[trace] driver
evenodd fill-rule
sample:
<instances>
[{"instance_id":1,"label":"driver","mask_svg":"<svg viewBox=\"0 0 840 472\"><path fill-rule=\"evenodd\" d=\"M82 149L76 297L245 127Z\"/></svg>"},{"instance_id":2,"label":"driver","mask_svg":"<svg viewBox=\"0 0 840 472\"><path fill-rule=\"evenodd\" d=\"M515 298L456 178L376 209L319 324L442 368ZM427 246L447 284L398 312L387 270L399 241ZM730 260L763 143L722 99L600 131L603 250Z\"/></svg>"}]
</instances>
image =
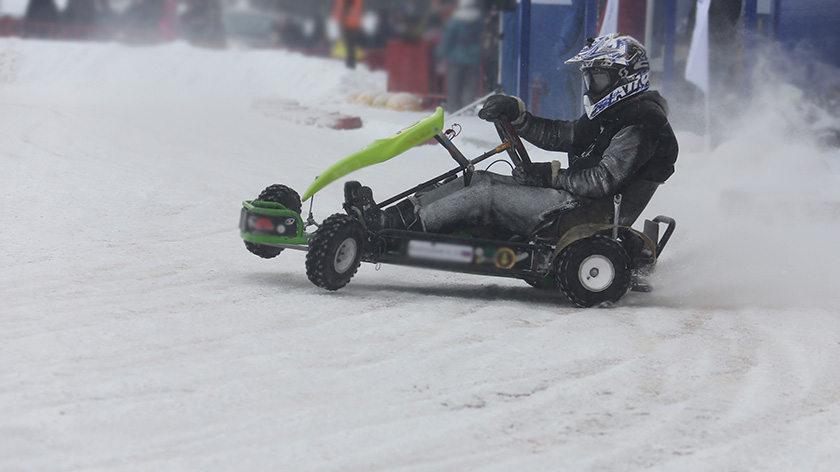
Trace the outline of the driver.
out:
<instances>
[{"instance_id":1,"label":"driver","mask_svg":"<svg viewBox=\"0 0 840 472\"><path fill-rule=\"evenodd\" d=\"M585 114L575 121L554 120L531 115L517 96L492 95L477 115L487 121L508 120L522 138L543 149L568 153L569 166L563 170L559 161L523 164L513 170L512 177L476 170L468 187L459 178L424 193L410 197L382 211L375 205L371 189L349 181L345 188L345 210L360 213L370 229L394 228L433 232L450 232L460 228L491 227L506 230L512 234L528 237L550 216L562 211L561 224L610 223L614 215L613 196L622 193L620 225L631 225L639 216L659 185L673 173L679 146L667 118L668 109L666 101L658 92L649 90L649 64L644 47L631 37L615 33L588 40L583 50L565 63L579 63L585 88L583 100Z\"/></svg>"}]
</instances>

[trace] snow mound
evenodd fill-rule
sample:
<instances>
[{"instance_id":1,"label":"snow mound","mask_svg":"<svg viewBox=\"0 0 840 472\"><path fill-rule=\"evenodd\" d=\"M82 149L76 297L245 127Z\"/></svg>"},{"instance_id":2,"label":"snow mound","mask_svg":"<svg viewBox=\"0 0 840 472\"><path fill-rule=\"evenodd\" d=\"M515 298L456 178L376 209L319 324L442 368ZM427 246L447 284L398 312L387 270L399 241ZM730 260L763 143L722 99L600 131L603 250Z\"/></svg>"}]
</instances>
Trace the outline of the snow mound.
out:
<instances>
[{"instance_id":1,"label":"snow mound","mask_svg":"<svg viewBox=\"0 0 840 472\"><path fill-rule=\"evenodd\" d=\"M385 77L383 72L350 71L338 60L307 57L300 54L279 50L210 50L195 48L181 42L153 47L130 47L125 45L26 41L5 39L3 51L0 55L0 85L35 90L39 93L58 92L92 93L116 97L130 97L136 101L183 100L211 100L215 102L245 102L262 97L285 97L308 103L341 100L351 89L384 89Z\"/></svg>"}]
</instances>

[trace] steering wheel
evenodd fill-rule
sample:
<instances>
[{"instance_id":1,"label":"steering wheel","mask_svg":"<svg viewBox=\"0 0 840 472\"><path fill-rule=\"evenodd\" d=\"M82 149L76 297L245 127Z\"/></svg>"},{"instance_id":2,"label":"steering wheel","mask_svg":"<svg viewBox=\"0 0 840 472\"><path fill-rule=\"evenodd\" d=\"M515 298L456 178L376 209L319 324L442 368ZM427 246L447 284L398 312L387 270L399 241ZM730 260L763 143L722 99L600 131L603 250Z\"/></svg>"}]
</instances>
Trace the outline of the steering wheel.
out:
<instances>
[{"instance_id":1,"label":"steering wheel","mask_svg":"<svg viewBox=\"0 0 840 472\"><path fill-rule=\"evenodd\" d=\"M531 160L518 134L515 129L505 117L499 117L494 123L500 138L503 142L508 142L512 145L507 149L509 156L515 167L519 167L523 164L530 164Z\"/></svg>"}]
</instances>

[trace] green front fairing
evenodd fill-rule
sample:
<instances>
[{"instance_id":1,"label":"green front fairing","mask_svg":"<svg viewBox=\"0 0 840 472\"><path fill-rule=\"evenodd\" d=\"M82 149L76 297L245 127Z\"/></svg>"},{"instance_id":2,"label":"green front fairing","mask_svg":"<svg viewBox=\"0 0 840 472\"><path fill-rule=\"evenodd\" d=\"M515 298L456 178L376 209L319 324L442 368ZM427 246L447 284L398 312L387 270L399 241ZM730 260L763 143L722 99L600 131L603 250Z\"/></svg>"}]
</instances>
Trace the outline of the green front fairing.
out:
<instances>
[{"instance_id":1,"label":"green front fairing","mask_svg":"<svg viewBox=\"0 0 840 472\"><path fill-rule=\"evenodd\" d=\"M387 138L377 140L364 149L348 156L330 167L317 177L303 195L302 200L306 201L312 196L327 185L344 176L359 169L388 160L425 141L437 135L442 131L444 122L443 109L438 107L433 114Z\"/></svg>"},{"instance_id":2,"label":"green front fairing","mask_svg":"<svg viewBox=\"0 0 840 472\"><path fill-rule=\"evenodd\" d=\"M281 236L251 233L244 231L240 232L242 239L249 242L260 244L308 245L310 235L303 231L304 225L301 216L297 212L286 209L286 207L279 203L260 201L244 201L243 208L249 213L281 217L294 218L297 224L297 233L293 236Z\"/></svg>"}]
</instances>

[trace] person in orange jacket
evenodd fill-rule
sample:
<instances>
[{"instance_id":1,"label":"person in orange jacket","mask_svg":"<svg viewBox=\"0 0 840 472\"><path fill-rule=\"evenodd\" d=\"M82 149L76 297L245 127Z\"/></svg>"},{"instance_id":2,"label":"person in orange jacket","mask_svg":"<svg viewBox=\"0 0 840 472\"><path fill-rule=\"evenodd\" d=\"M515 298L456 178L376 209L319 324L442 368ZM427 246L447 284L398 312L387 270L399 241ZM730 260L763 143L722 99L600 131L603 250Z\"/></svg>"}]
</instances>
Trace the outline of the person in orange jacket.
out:
<instances>
[{"instance_id":1,"label":"person in orange jacket","mask_svg":"<svg viewBox=\"0 0 840 472\"><path fill-rule=\"evenodd\" d=\"M348 68L354 69L356 64L356 49L360 46L361 38L361 25L363 4L363 0L336 0L331 17L337 22L341 29L346 49L346 64Z\"/></svg>"}]
</instances>

